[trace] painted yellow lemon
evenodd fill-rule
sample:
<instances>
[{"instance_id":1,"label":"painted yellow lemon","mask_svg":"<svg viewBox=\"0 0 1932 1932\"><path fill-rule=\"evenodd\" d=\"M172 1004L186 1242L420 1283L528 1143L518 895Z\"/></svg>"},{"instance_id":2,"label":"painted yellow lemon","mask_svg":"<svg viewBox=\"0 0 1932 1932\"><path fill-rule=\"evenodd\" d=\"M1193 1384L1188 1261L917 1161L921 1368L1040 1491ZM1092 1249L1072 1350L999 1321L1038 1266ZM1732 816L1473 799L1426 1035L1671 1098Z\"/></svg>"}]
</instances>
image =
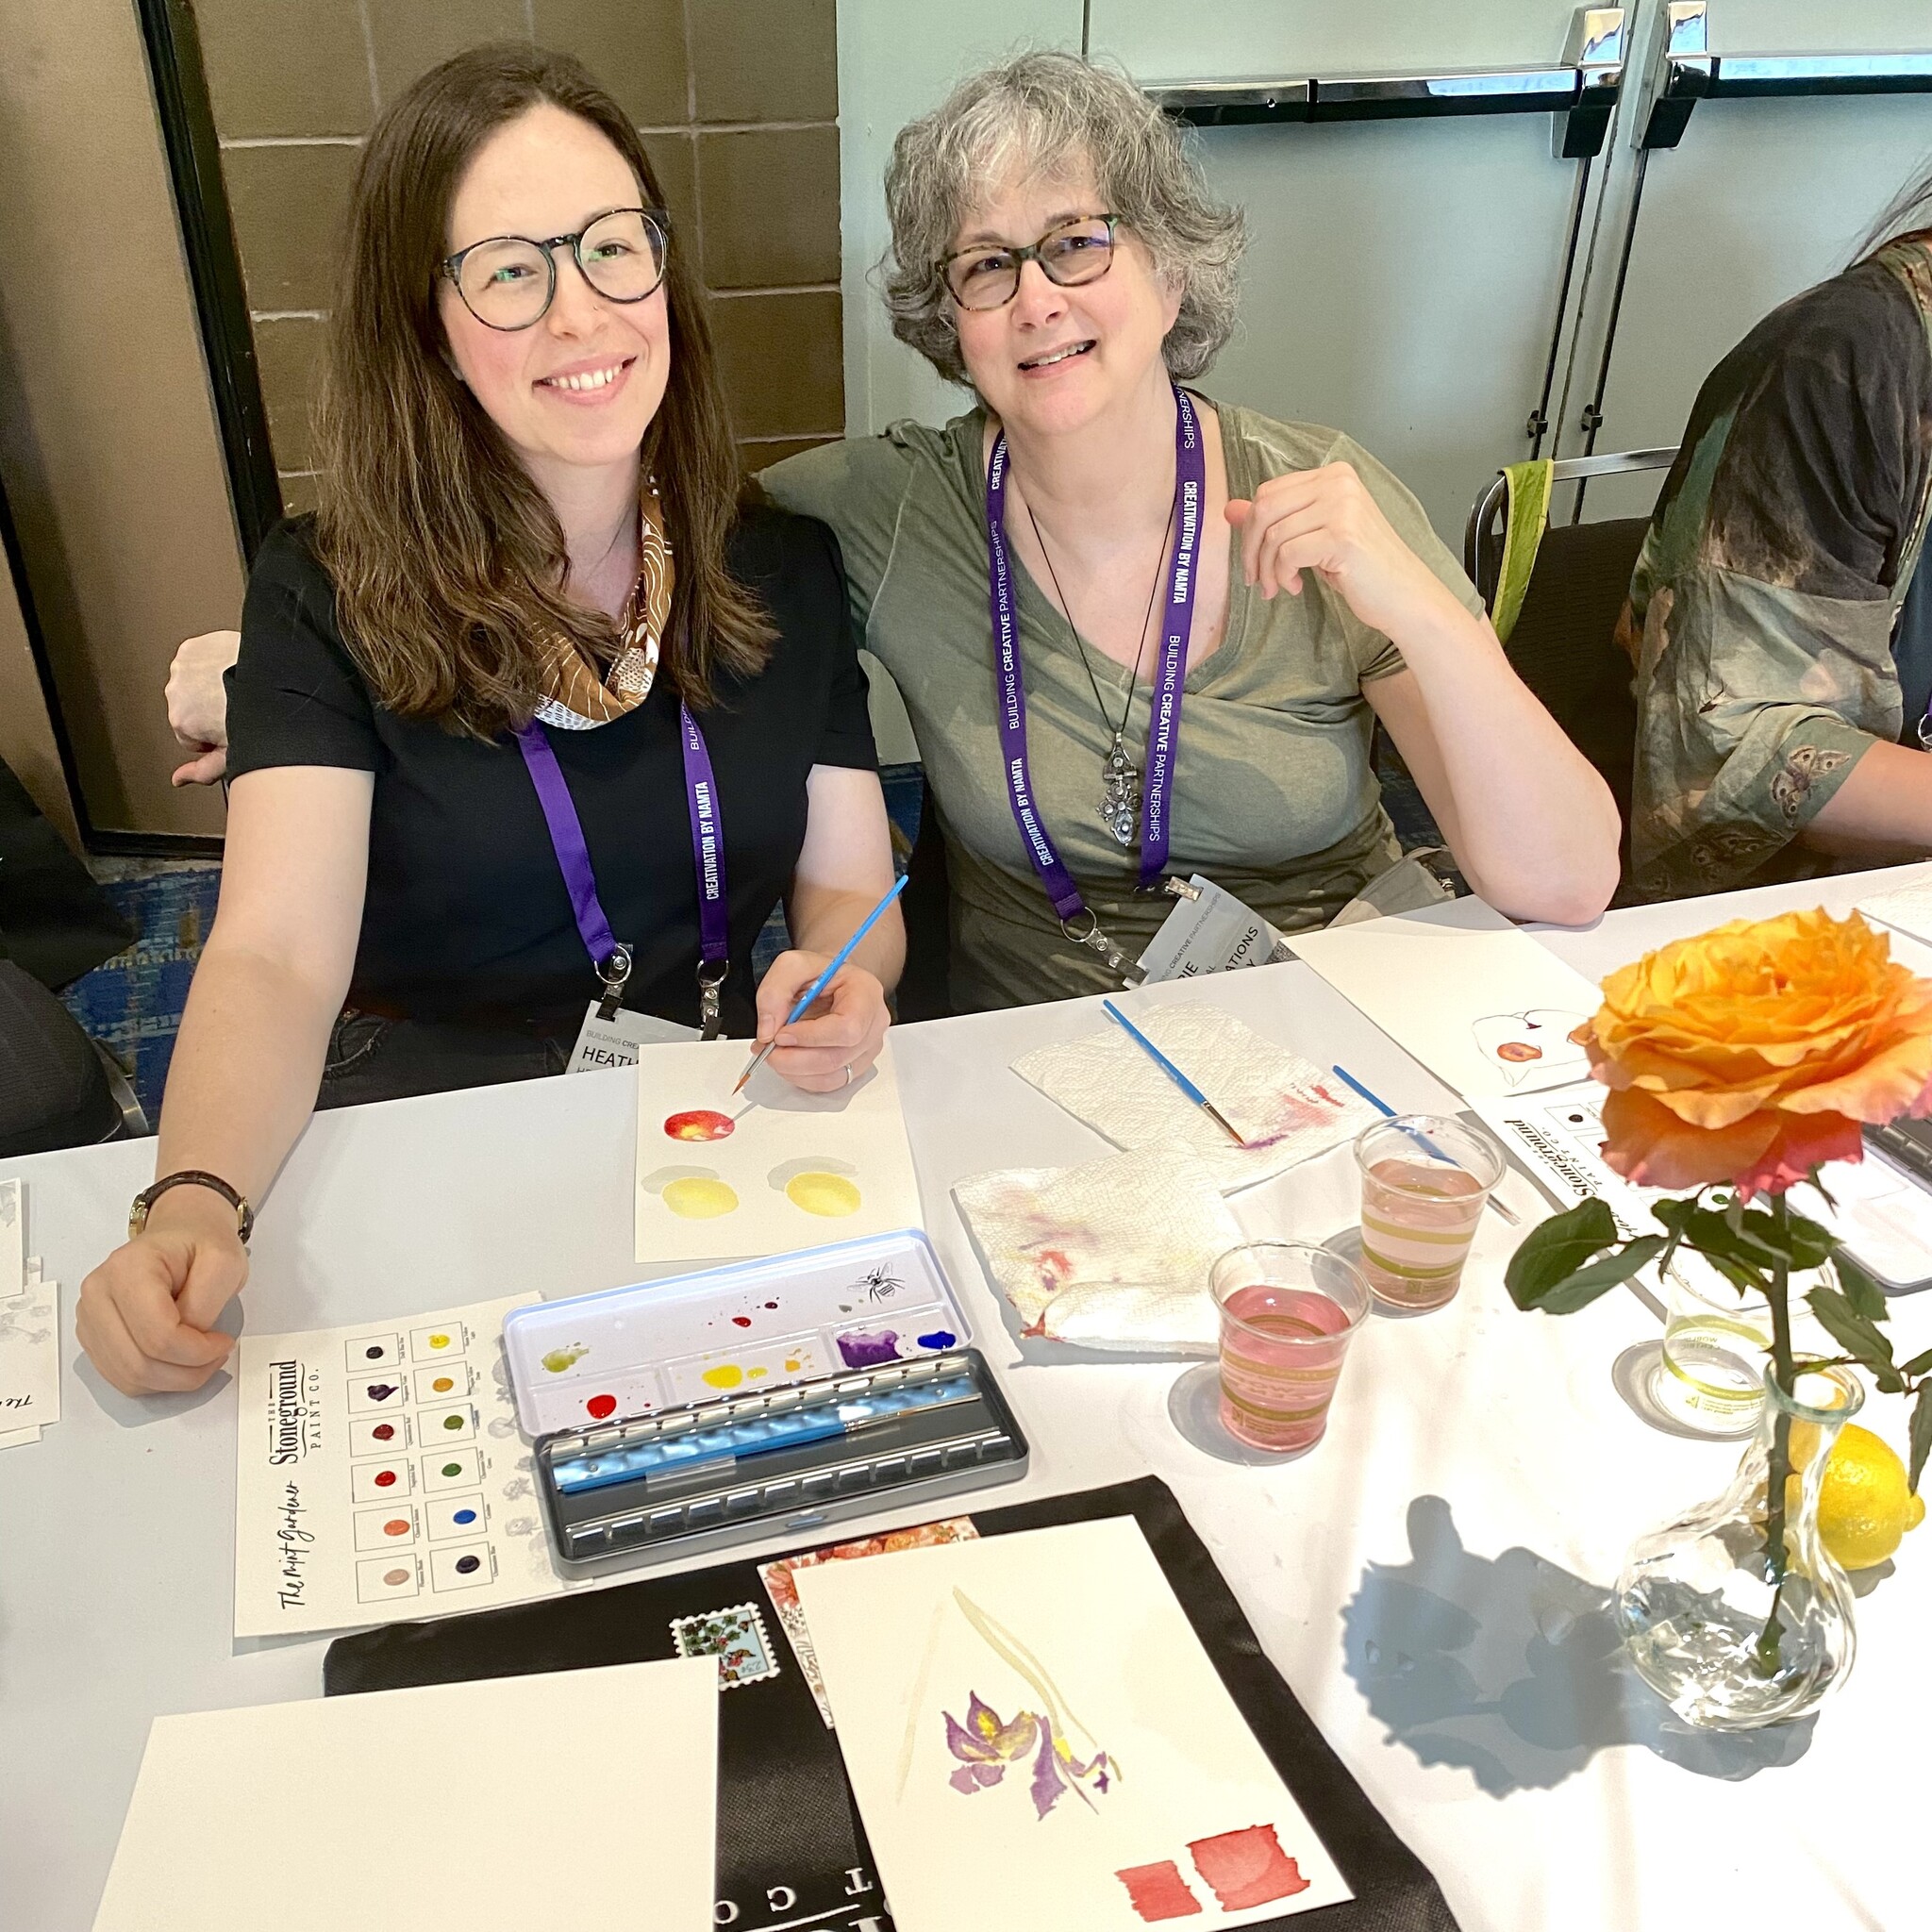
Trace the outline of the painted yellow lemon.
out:
<instances>
[{"instance_id":1,"label":"painted yellow lemon","mask_svg":"<svg viewBox=\"0 0 1932 1932\"><path fill-rule=\"evenodd\" d=\"M785 1185L785 1195L802 1210L816 1215L833 1218L847 1216L858 1211L862 1202L858 1187L842 1175L818 1171L809 1171L792 1176Z\"/></svg>"},{"instance_id":2,"label":"painted yellow lemon","mask_svg":"<svg viewBox=\"0 0 1932 1932\"><path fill-rule=\"evenodd\" d=\"M715 1218L735 1211L740 1204L735 1191L721 1179L688 1176L671 1181L664 1186L661 1198L669 1210L684 1218L700 1219Z\"/></svg>"}]
</instances>

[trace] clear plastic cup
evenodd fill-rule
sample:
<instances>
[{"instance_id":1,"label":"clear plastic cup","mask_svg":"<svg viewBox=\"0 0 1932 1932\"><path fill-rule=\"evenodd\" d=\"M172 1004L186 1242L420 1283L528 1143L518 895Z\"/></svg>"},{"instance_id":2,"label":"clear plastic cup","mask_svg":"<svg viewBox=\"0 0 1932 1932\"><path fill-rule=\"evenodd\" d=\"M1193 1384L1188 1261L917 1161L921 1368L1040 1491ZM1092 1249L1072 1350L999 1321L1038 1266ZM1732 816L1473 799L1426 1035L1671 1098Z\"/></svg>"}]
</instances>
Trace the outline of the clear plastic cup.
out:
<instances>
[{"instance_id":1,"label":"clear plastic cup","mask_svg":"<svg viewBox=\"0 0 1932 1932\"><path fill-rule=\"evenodd\" d=\"M1277 1453L1307 1449L1323 1436L1348 1345L1371 1307L1369 1285L1353 1263L1324 1248L1286 1241L1254 1241L1229 1251L1213 1263L1208 1283L1220 1314L1220 1419L1230 1434L1250 1446Z\"/></svg>"},{"instance_id":2,"label":"clear plastic cup","mask_svg":"<svg viewBox=\"0 0 1932 1932\"><path fill-rule=\"evenodd\" d=\"M1490 1195L1501 1179L1507 1162L1501 1147L1488 1133L1450 1115L1408 1114L1380 1120L1362 1131L1354 1143L1362 1186L1361 1266L1374 1299L1396 1310L1422 1311L1441 1307L1456 1295L1473 1238Z\"/></svg>"}]
</instances>

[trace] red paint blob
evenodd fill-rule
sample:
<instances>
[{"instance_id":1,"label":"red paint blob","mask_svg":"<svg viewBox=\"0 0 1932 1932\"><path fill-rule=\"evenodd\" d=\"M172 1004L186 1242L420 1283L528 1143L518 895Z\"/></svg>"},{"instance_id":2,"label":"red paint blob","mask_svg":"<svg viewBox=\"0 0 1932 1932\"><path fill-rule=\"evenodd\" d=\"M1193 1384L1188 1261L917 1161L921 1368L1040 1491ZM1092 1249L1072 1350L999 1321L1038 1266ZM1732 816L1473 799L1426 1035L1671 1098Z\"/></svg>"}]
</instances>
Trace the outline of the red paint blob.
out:
<instances>
[{"instance_id":1,"label":"red paint blob","mask_svg":"<svg viewBox=\"0 0 1932 1932\"><path fill-rule=\"evenodd\" d=\"M374 1480L375 1486L383 1488L393 1486L397 1479L396 1472L390 1470L383 1470L376 1474Z\"/></svg>"},{"instance_id":2,"label":"red paint blob","mask_svg":"<svg viewBox=\"0 0 1932 1932\"><path fill-rule=\"evenodd\" d=\"M1127 1888L1131 1904L1143 1922L1152 1923L1200 1914L1204 1908L1186 1884L1175 1864L1170 1860L1149 1865L1124 1869L1115 1874Z\"/></svg>"},{"instance_id":3,"label":"red paint blob","mask_svg":"<svg viewBox=\"0 0 1932 1932\"><path fill-rule=\"evenodd\" d=\"M1283 1854L1274 1825L1259 1824L1190 1843L1188 1849L1202 1878L1209 1885L1223 1909L1230 1912L1249 1909L1296 1894L1311 1883L1300 1874L1296 1861Z\"/></svg>"},{"instance_id":4,"label":"red paint blob","mask_svg":"<svg viewBox=\"0 0 1932 1932\"><path fill-rule=\"evenodd\" d=\"M598 1394L589 1399L586 1405L588 1412L593 1419L602 1420L613 1414L617 1405L614 1397L608 1394Z\"/></svg>"},{"instance_id":5,"label":"red paint blob","mask_svg":"<svg viewBox=\"0 0 1932 1932\"><path fill-rule=\"evenodd\" d=\"M689 1141L713 1141L726 1138L733 1132L733 1122L729 1116L712 1109L693 1109L674 1114L663 1122L663 1133L671 1139Z\"/></svg>"},{"instance_id":6,"label":"red paint blob","mask_svg":"<svg viewBox=\"0 0 1932 1932\"><path fill-rule=\"evenodd\" d=\"M770 1301L763 1305L768 1310L776 1310L780 1305L774 1301Z\"/></svg>"},{"instance_id":7,"label":"red paint blob","mask_svg":"<svg viewBox=\"0 0 1932 1932\"><path fill-rule=\"evenodd\" d=\"M747 1328L753 1324L749 1316L735 1316L731 1318L733 1325Z\"/></svg>"},{"instance_id":8,"label":"red paint blob","mask_svg":"<svg viewBox=\"0 0 1932 1932\"><path fill-rule=\"evenodd\" d=\"M371 1433L375 1440L385 1441L391 1441L395 1433L395 1425L386 1423L382 1423L374 1426Z\"/></svg>"}]
</instances>

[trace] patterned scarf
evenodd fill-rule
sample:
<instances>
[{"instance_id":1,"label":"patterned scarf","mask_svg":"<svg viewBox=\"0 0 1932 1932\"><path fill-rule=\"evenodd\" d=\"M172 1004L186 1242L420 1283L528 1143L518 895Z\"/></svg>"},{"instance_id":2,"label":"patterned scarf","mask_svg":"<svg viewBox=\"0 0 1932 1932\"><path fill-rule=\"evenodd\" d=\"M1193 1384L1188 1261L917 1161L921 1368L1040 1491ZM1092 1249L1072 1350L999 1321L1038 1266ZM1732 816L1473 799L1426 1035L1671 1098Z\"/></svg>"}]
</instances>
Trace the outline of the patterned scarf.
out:
<instances>
[{"instance_id":1,"label":"patterned scarf","mask_svg":"<svg viewBox=\"0 0 1932 1932\"><path fill-rule=\"evenodd\" d=\"M668 618L675 577L671 549L665 535L658 490L654 483L642 496L640 525L640 575L620 622L624 646L603 678L571 640L555 638L538 673L543 695L534 715L552 727L570 730L591 730L635 709L648 696L658 664L660 641Z\"/></svg>"}]
</instances>

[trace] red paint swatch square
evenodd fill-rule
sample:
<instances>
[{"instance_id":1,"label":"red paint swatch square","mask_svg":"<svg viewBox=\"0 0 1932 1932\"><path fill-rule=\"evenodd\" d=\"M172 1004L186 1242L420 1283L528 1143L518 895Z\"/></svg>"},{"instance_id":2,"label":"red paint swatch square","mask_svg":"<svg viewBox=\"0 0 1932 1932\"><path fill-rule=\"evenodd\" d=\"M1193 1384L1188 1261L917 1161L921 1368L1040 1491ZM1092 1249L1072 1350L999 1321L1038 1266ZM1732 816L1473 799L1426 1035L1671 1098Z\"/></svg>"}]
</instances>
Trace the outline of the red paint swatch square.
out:
<instances>
[{"instance_id":1,"label":"red paint swatch square","mask_svg":"<svg viewBox=\"0 0 1932 1932\"><path fill-rule=\"evenodd\" d=\"M1230 1911L1247 1909L1296 1894L1311 1883L1301 1875L1295 1860L1283 1854L1274 1825L1259 1824L1190 1843L1188 1848L1200 1875L1213 1890L1222 1908Z\"/></svg>"},{"instance_id":2,"label":"red paint swatch square","mask_svg":"<svg viewBox=\"0 0 1932 1932\"><path fill-rule=\"evenodd\" d=\"M1204 1910L1172 1860L1122 1870L1115 1874L1126 1886L1132 1906L1143 1922L1152 1923L1199 1914Z\"/></svg>"}]
</instances>

